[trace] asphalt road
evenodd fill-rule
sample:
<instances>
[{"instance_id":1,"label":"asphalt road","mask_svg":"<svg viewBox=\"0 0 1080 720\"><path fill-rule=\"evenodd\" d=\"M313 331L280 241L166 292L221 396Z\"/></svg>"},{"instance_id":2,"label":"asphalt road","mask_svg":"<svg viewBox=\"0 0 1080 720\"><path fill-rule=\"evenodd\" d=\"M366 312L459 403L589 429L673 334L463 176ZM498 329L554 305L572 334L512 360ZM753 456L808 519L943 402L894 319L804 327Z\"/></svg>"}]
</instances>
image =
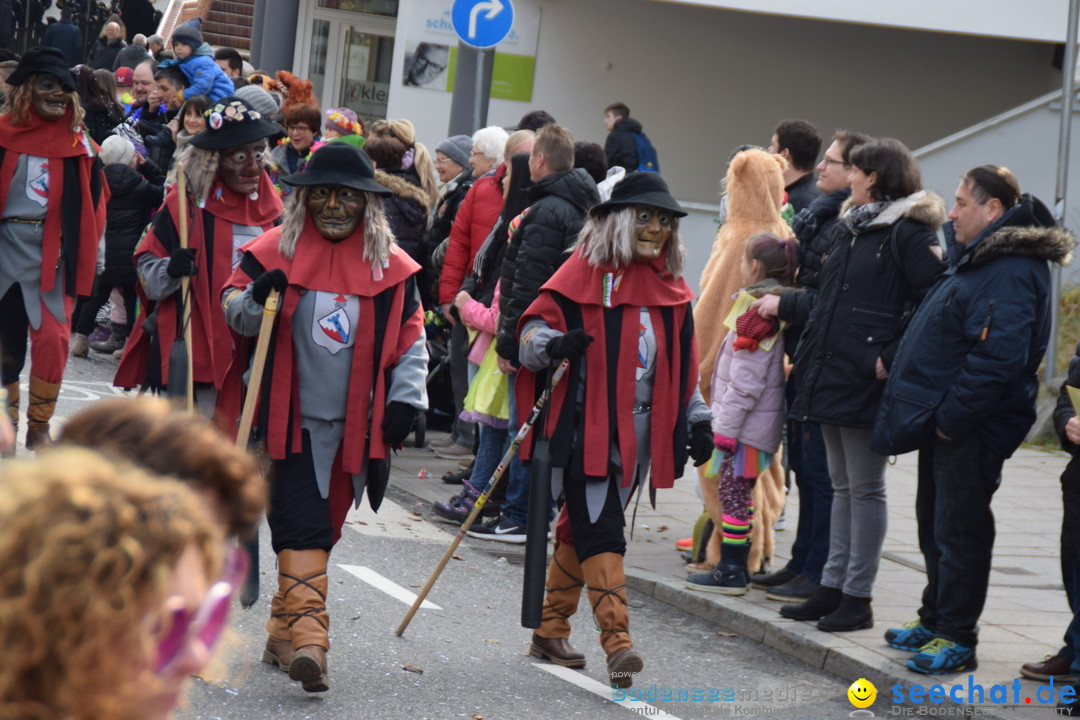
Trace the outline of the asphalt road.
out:
<instances>
[{"instance_id":1,"label":"asphalt road","mask_svg":"<svg viewBox=\"0 0 1080 720\"><path fill-rule=\"evenodd\" d=\"M415 498L393 488L377 516L366 505L352 514L331 559L328 607L331 615L330 692L310 695L276 669L260 662L271 589L277 575L266 529L262 532L262 594L252 610L234 609L233 631L204 679L194 680L179 719L239 719L316 718L332 720L419 718L588 718L673 717L685 720L727 717L751 717L810 720L849 717L846 682L633 591L629 592L632 636L646 663L628 698L615 697L606 685L605 661L586 600L573 620L572 642L588 657L585 670L557 669L527 656L530 631L519 627L522 547L466 538L427 598L439 608L420 610L401 638L393 634L412 601L393 597L371 581L412 594L424 584L450 542L454 528L420 515ZM100 397L124 394L110 387L115 360L92 354L92 358L70 360L57 420Z\"/></svg>"}]
</instances>

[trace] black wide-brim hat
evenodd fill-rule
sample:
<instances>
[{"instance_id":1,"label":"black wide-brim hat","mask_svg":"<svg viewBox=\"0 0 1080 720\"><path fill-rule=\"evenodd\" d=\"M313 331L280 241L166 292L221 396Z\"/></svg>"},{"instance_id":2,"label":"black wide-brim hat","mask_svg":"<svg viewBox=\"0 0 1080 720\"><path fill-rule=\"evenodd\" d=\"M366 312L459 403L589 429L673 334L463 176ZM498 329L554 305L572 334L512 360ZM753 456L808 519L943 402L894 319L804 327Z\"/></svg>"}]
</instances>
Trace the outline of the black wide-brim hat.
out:
<instances>
[{"instance_id":1,"label":"black wide-brim hat","mask_svg":"<svg viewBox=\"0 0 1080 720\"><path fill-rule=\"evenodd\" d=\"M688 215L670 193L667 185L658 173L634 171L628 174L614 186L609 200L594 206L589 211L592 216L598 216L609 210L636 205L646 205L668 210L680 218Z\"/></svg>"},{"instance_id":2,"label":"black wide-brim hat","mask_svg":"<svg viewBox=\"0 0 1080 720\"><path fill-rule=\"evenodd\" d=\"M280 130L279 126L263 118L261 114L244 101L234 96L229 96L218 101L204 112L207 123L206 129L193 136L189 142L192 146L205 150L222 150L243 145L278 134Z\"/></svg>"},{"instance_id":3,"label":"black wide-brim hat","mask_svg":"<svg viewBox=\"0 0 1080 720\"><path fill-rule=\"evenodd\" d=\"M392 192L374 180L374 168L368 155L349 142L327 142L316 150L308 161L303 171L280 178L281 182L294 186L339 185L363 192L388 195Z\"/></svg>"},{"instance_id":4,"label":"black wide-brim hat","mask_svg":"<svg viewBox=\"0 0 1080 720\"><path fill-rule=\"evenodd\" d=\"M11 85L21 85L34 74L47 74L56 78L67 92L73 92L77 89L76 79L64 56L60 50L52 47L36 46L26 51L16 68L8 78L7 83Z\"/></svg>"}]
</instances>

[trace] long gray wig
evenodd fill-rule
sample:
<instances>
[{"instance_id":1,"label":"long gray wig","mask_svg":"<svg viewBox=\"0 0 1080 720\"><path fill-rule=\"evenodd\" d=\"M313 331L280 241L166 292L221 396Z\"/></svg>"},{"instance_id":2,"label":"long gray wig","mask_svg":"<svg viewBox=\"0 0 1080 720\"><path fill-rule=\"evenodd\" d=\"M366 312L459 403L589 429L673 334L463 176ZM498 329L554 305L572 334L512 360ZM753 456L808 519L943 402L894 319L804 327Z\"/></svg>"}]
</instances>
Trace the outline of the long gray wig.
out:
<instances>
[{"instance_id":1,"label":"long gray wig","mask_svg":"<svg viewBox=\"0 0 1080 720\"><path fill-rule=\"evenodd\" d=\"M364 228L364 258L374 266L382 267L387 264L392 247L396 242L383 208L382 199L377 193L363 193L366 201L363 220ZM308 214L307 204L312 186L297 186L287 199L279 244L279 251L285 257L290 259L294 256L297 242L302 231Z\"/></svg>"},{"instance_id":2,"label":"long gray wig","mask_svg":"<svg viewBox=\"0 0 1080 720\"><path fill-rule=\"evenodd\" d=\"M170 169L166 184L172 184L176 179L177 164L182 163L187 181L187 192L194 197L199 207L205 207L210 190L217 175L219 160L219 151L199 149L189 143L176 155L176 164Z\"/></svg>"},{"instance_id":3,"label":"long gray wig","mask_svg":"<svg viewBox=\"0 0 1080 720\"><path fill-rule=\"evenodd\" d=\"M571 251L579 249L586 262L592 266L613 265L617 267L626 267L632 262L637 230L635 223L635 205L614 208L598 216L590 215ZM673 217L670 237L665 246L666 255L665 269L675 277L681 276L685 259L685 250L679 232L679 217Z\"/></svg>"}]
</instances>

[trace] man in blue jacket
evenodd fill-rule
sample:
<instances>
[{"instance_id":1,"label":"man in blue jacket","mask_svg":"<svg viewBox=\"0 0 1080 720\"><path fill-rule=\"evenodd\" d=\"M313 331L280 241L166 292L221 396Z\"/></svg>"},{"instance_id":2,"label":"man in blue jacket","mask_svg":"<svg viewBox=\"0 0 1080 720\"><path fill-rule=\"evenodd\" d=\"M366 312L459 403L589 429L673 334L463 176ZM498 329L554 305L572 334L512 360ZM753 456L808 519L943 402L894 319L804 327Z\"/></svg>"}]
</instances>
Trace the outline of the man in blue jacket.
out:
<instances>
[{"instance_id":1,"label":"man in blue jacket","mask_svg":"<svg viewBox=\"0 0 1080 720\"><path fill-rule=\"evenodd\" d=\"M66 7L60 11L60 20L50 25L46 30L42 40L42 45L57 48L64 54L69 66L74 67L82 62L83 39L81 30L73 23L71 9Z\"/></svg>"},{"instance_id":2,"label":"man in blue jacket","mask_svg":"<svg viewBox=\"0 0 1080 720\"><path fill-rule=\"evenodd\" d=\"M1015 177L1004 166L984 165L969 171L960 181L946 234L951 264L922 302L906 330L890 370L873 435L873 450L885 455L920 450L916 510L920 546L928 576L918 620L884 634L890 647L916 652L906 664L914 673L941 674L974 670L977 623L986 599L995 529L989 502L1000 483L1001 466L1020 444L1036 418L1035 401L1039 385L1037 373L1050 333L1050 262L1066 263L1075 242L1070 232L1056 226L1052 213L1037 198L1021 194Z\"/></svg>"}]
</instances>

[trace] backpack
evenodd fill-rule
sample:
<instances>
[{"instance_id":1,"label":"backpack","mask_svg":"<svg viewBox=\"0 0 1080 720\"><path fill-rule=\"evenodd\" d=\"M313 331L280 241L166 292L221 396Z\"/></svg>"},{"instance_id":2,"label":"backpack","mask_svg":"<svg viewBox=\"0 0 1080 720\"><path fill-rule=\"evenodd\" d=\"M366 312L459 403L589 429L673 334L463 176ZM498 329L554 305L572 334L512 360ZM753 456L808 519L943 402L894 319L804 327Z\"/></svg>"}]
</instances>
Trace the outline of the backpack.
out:
<instances>
[{"instance_id":1,"label":"backpack","mask_svg":"<svg viewBox=\"0 0 1080 720\"><path fill-rule=\"evenodd\" d=\"M645 135L641 133L630 133L634 139L639 161L638 167L635 170L642 172L654 172L659 173L659 168L658 157L655 149L651 143Z\"/></svg>"}]
</instances>

